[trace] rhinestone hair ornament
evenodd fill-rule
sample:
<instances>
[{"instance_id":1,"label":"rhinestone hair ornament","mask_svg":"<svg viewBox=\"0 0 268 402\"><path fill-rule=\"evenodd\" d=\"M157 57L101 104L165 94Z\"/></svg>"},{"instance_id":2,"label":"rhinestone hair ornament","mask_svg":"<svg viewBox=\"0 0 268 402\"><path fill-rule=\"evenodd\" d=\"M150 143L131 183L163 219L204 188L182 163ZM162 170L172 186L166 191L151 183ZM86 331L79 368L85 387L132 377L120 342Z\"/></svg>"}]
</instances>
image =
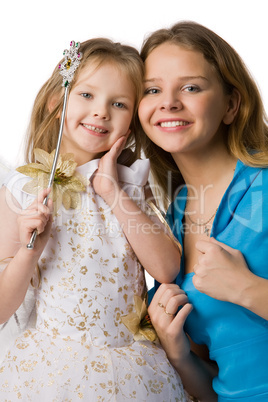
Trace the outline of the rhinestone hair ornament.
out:
<instances>
[{"instance_id":1,"label":"rhinestone hair ornament","mask_svg":"<svg viewBox=\"0 0 268 402\"><path fill-rule=\"evenodd\" d=\"M67 87L68 87L72 80L75 72L80 63L80 61L82 57L82 53L78 51L80 47L80 43L79 42L71 41L70 44L70 48L69 50L65 49L63 53L64 57L64 61L58 66L60 75L63 77L63 81L62 86Z\"/></svg>"},{"instance_id":2,"label":"rhinestone hair ornament","mask_svg":"<svg viewBox=\"0 0 268 402\"><path fill-rule=\"evenodd\" d=\"M72 81L76 70L79 65L82 58L82 54L79 50L80 46L80 42L71 41L69 50L65 49L63 53L64 57L64 61L58 66L60 74L63 78L62 86L65 87L64 94L64 100L61 118L57 144L54 158L49 180L48 188L51 188L53 183L57 164L62 137L64 123L67 103L67 101L70 84ZM33 249L35 240L37 235L37 229L35 229L27 246L28 249ZM43 202L44 205L47 205L49 196L46 196Z\"/></svg>"}]
</instances>

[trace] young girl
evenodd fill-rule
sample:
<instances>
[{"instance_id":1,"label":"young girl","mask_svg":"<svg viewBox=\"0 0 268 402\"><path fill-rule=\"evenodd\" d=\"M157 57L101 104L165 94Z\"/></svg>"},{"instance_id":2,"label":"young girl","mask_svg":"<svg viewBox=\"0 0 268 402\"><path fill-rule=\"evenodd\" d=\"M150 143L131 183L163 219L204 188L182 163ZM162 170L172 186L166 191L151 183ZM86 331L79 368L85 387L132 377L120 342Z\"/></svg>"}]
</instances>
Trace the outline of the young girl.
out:
<instances>
[{"instance_id":1,"label":"young girl","mask_svg":"<svg viewBox=\"0 0 268 402\"><path fill-rule=\"evenodd\" d=\"M12 173L1 190L0 212L1 216L0 243L0 258L13 257L0 276L0 319L3 323L17 310L24 298L31 281L36 283L36 326L22 333L8 352L0 368L0 401L122 401L133 399L140 401L182 401L186 399L179 377L168 361L161 347L147 339L154 339L151 328L138 322L146 315L142 303L146 290L143 267L160 282L171 282L178 273L179 249L156 221L152 221L139 207L146 211L144 190L147 182L149 166L147 160L138 160L140 149L137 107L142 91L143 65L136 50L105 39L93 39L83 43L80 48L83 56L72 83L67 106L61 149L51 196L46 207L42 201L51 192L46 186L56 144L63 99L62 81L57 67L37 96L33 110L27 147L29 161L36 159L40 162L18 169L26 174ZM35 228L38 232L33 249L28 249L27 245ZM39 189L44 184L36 199L31 190ZM139 337L145 334L142 341L134 341ZM36 276L36 272L40 274L40 285Z\"/></svg>"},{"instance_id":2,"label":"young girl","mask_svg":"<svg viewBox=\"0 0 268 402\"><path fill-rule=\"evenodd\" d=\"M147 136L145 150L146 156L150 158L153 172L165 195L173 199L167 215L170 226L183 247L180 272L175 284L164 284L157 290L149 309L150 316L170 360L178 371L187 390L201 401L247 402L268 401L268 379L267 375L268 359L268 271L267 267L268 245L268 215L267 211L268 193L268 126L260 95L256 85L236 52L225 41L205 27L191 22L181 22L169 29L160 30L152 34L144 43L141 54L145 64L145 93L139 108L140 119ZM183 306L176 316L178 306ZM208 348L210 360L206 357ZM186 293L191 304L185 298Z\"/></svg>"}]
</instances>

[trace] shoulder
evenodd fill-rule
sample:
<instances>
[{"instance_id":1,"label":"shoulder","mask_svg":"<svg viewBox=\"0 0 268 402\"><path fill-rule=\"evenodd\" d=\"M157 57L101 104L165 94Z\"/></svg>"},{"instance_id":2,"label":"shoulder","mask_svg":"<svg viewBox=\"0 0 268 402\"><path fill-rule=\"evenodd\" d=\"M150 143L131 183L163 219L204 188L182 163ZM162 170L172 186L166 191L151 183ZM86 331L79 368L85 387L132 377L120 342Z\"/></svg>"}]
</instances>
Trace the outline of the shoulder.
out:
<instances>
[{"instance_id":1,"label":"shoulder","mask_svg":"<svg viewBox=\"0 0 268 402\"><path fill-rule=\"evenodd\" d=\"M29 205L29 203L36 197L23 191L23 187L31 178L20 173L15 170L12 170L6 177L3 182L2 186L6 187L9 191L15 198L23 208Z\"/></svg>"},{"instance_id":2,"label":"shoulder","mask_svg":"<svg viewBox=\"0 0 268 402\"><path fill-rule=\"evenodd\" d=\"M16 189L22 189L22 188L26 182L27 183L30 179L31 178L20 173L15 170L11 170L8 174L3 181L3 186L7 187L9 190Z\"/></svg>"},{"instance_id":3,"label":"shoulder","mask_svg":"<svg viewBox=\"0 0 268 402\"><path fill-rule=\"evenodd\" d=\"M118 177L120 182L132 184L138 186L145 186L148 180L149 176L150 168L150 164L149 159L138 159L132 164L128 167L120 164L118 164Z\"/></svg>"},{"instance_id":4,"label":"shoulder","mask_svg":"<svg viewBox=\"0 0 268 402\"><path fill-rule=\"evenodd\" d=\"M268 187L268 168L256 167L252 167L244 164L240 161L238 161L234 176L223 198L223 201L228 201L228 203L240 203L240 201L244 200L249 198L250 194L260 191L264 194L267 193Z\"/></svg>"},{"instance_id":5,"label":"shoulder","mask_svg":"<svg viewBox=\"0 0 268 402\"><path fill-rule=\"evenodd\" d=\"M240 160L238 160L234 176L234 180L233 181L234 183L243 180L245 180L249 183L253 183L258 177L258 179L263 178L268 181L268 166L266 167L253 167L245 164Z\"/></svg>"}]
</instances>

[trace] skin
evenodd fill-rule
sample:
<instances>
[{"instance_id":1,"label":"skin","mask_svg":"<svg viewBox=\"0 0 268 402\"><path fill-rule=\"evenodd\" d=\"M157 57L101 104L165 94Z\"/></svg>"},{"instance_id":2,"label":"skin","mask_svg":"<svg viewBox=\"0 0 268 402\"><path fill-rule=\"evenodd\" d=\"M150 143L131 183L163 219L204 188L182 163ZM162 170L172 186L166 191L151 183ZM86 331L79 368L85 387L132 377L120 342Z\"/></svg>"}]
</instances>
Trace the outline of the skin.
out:
<instances>
[{"instance_id":1,"label":"skin","mask_svg":"<svg viewBox=\"0 0 268 402\"><path fill-rule=\"evenodd\" d=\"M96 65L90 65L82 70L76 83L72 89L69 96L63 135L63 140L61 150L62 153L74 152L79 165L83 164L93 159L99 154L111 149L112 145L122 136L127 137L130 132L129 128L133 114L135 99L135 95L132 84L125 73L116 65L106 63L96 68Z\"/></svg>"},{"instance_id":2,"label":"skin","mask_svg":"<svg viewBox=\"0 0 268 402\"><path fill-rule=\"evenodd\" d=\"M124 230L126 236L143 267L155 278L159 281L168 283L173 281L179 272L180 256L180 252L169 237L162 231L161 225L155 224L151 220L146 214L142 213L137 204L130 199L127 194L120 186L118 181L116 161L124 147L125 143L125 139L121 138L113 145L110 151L103 156L100 162L98 170L93 179L93 186L96 193L100 195L111 208L117 219ZM147 250L156 250L153 256Z\"/></svg>"},{"instance_id":3,"label":"skin","mask_svg":"<svg viewBox=\"0 0 268 402\"><path fill-rule=\"evenodd\" d=\"M139 108L139 117L144 130L150 139L160 147L171 154L183 176L188 189L187 211L191 211L192 219L206 221L216 210L233 176L236 160L227 150L225 138L229 125L234 119L240 105L240 94L235 90L230 94L226 94L215 70L199 52L187 49L173 43L164 43L155 48L145 60L145 72L144 95ZM201 231L195 233L188 231L184 237L185 273L194 272L193 284L200 291L214 298L238 304L247 308L268 320L267 308L268 294L267 281L252 274L249 270L241 253L207 236ZM217 374L217 367L207 359L207 350L192 343L183 331L184 322L192 309L184 292L176 285L163 284L157 291L149 308L150 316L169 359L179 373L188 392L202 401L216 401L217 397L214 392L211 385L213 377Z\"/></svg>"},{"instance_id":4,"label":"skin","mask_svg":"<svg viewBox=\"0 0 268 402\"><path fill-rule=\"evenodd\" d=\"M139 105L139 115L144 129L149 138L166 151L171 153L175 160L179 159L180 163L190 155L197 155L200 159L200 152L205 153L204 160L216 147L223 148L222 140L225 130L224 124L230 123L229 108L230 96L224 94L221 84L212 68L200 53L184 49L172 44L163 44L151 52L145 63L146 68L145 87L145 94ZM178 125L174 127L164 126L172 123Z\"/></svg>"},{"instance_id":5,"label":"skin","mask_svg":"<svg viewBox=\"0 0 268 402\"><path fill-rule=\"evenodd\" d=\"M103 198L111 208L138 258L146 270L159 281L170 282L175 278L179 270L179 258L180 254L177 248L161 228L161 224L155 225L149 217L143 213L121 188L118 182L117 169L117 159L124 147L130 130L136 95L132 84L126 72L121 69L115 64L106 63L97 68L93 65L85 66L79 74L76 84L72 89L69 96L62 141L61 153L73 153L78 166L83 164L108 151L101 159L97 170L92 181L95 192ZM13 256L11 260L0 274L0 323L5 323L18 308L23 301L40 256L49 239L52 223L52 217L53 205L50 199L47 206L43 205L43 200L50 191L49 189L42 190L37 198L26 210L22 210L16 201L6 188L2 187L0 191L0 222L9 222L0 226L0 259L4 259L8 256ZM33 249L29 251L26 247L30 240L32 233L37 227L38 233ZM155 253L148 253L149 249L160 250Z\"/></svg>"}]
</instances>

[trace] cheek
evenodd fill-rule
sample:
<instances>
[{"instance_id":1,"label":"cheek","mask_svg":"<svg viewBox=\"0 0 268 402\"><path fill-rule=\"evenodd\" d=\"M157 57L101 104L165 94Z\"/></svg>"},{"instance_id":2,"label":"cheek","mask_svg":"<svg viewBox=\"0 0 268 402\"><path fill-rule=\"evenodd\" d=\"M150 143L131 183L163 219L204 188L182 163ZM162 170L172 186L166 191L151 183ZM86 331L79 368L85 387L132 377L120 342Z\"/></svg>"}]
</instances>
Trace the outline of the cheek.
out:
<instances>
[{"instance_id":1,"label":"cheek","mask_svg":"<svg viewBox=\"0 0 268 402\"><path fill-rule=\"evenodd\" d=\"M133 119L132 114L127 115L129 116L124 116L124 118L120 118L120 121L118 121L118 127L122 127L121 128L120 130L124 130L122 131L127 132L131 125Z\"/></svg>"},{"instance_id":2,"label":"cheek","mask_svg":"<svg viewBox=\"0 0 268 402\"><path fill-rule=\"evenodd\" d=\"M148 123L149 115L150 115L149 110L150 109L148 104L147 104L146 100L141 100L140 104L139 105L138 113L141 124L144 125L147 123Z\"/></svg>"},{"instance_id":3,"label":"cheek","mask_svg":"<svg viewBox=\"0 0 268 402\"><path fill-rule=\"evenodd\" d=\"M77 114L77 107L75 103L76 102L69 101L68 99L66 114L66 119L69 120L74 120L74 119Z\"/></svg>"},{"instance_id":4,"label":"cheek","mask_svg":"<svg viewBox=\"0 0 268 402\"><path fill-rule=\"evenodd\" d=\"M212 98L211 98L198 105L196 108L196 113L201 117L203 116L205 120L209 120L212 124L213 121L216 125L222 121L223 115L225 110L225 106L221 101L220 99Z\"/></svg>"}]
</instances>

